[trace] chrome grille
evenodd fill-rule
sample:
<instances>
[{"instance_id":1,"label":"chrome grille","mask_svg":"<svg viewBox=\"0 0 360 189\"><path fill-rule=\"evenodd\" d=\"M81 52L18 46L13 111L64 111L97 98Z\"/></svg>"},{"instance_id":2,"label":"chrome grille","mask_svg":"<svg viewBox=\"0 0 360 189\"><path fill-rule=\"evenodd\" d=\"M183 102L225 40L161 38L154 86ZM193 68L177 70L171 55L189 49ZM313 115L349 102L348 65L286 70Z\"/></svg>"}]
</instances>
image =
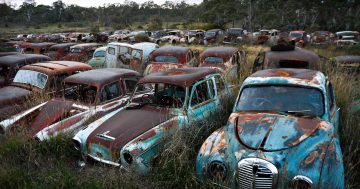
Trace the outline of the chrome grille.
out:
<instances>
[{"instance_id":1,"label":"chrome grille","mask_svg":"<svg viewBox=\"0 0 360 189\"><path fill-rule=\"evenodd\" d=\"M272 164L264 160L256 158L249 158L241 160L238 164L238 170L237 183L239 188L242 189L271 189L276 187L277 178L278 172L275 166Z\"/></svg>"}]
</instances>

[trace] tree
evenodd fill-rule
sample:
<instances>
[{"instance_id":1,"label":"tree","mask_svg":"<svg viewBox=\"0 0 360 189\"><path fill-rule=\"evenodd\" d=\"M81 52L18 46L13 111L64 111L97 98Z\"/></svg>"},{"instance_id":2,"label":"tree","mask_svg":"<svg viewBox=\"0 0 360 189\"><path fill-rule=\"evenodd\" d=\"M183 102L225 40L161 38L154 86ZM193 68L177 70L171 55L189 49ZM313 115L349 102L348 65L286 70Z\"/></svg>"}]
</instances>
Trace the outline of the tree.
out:
<instances>
[{"instance_id":1,"label":"tree","mask_svg":"<svg viewBox=\"0 0 360 189\"><path fill-rule=\"evenodd\" d=\"M157 30L161 30L163 25L162 19L160 17L156 16L151 18L149 23L148 26L148 30L152 31Z\"/></svg>"},{"instance_id":2,"label":"tree","mask_svg":"<svg viewBox=\"0 0 360 189\"><path fill-rule=\"evenodd\" d=\"M21 6L20 5L20 10L24 12L25 14L25 19L26 17L27 24L31 24L30 23L32 19L34 9L36 5L35 0L25 0Z\"/></svg>"}]
</instances>

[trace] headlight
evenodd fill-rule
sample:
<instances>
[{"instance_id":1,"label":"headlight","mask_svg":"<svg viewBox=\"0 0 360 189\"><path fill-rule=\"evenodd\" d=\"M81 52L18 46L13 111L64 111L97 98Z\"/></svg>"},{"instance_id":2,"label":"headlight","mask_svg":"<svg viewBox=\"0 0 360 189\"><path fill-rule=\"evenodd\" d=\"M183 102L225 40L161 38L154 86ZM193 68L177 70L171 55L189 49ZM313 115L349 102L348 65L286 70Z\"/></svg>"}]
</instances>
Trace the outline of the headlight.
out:
<instances>
[{"instance_id":1,"label":"headlight","mask_svg":"<svg viewBox=\"0 0 360 189\"><path fill-rule=\"evenodd\" d=\"M217 180L225 180L226 176L226 171L227 171L225 166L222 162L216 161L212 161L214 162L211 162L209 167L208 168L208 173L210 177L211 178Z\"/></svg>"},{"instance_id":2,"label":"headlight","mask_svg":"<svg viewBox=\"0 0 360 189\"><path fill-rule=\"evenodd\" d=\"M291 182L291 188L294 189L311 189L313 183L311 179L305 176L299 175L298 175L294 177Z\"/></svg>"},{"instance_id":3,"label":"headlight","mask_svg":"<svg viewBox=\"0 0 360 189\"><path fill-rule=\"evenodd\" d=\"M74 148L77 150L80 150L81 148L81 142L79 140L75 139L73 139Z\"/></svg>"},{"instance_id":4,"label":"headlight","mask_svg":"<svg viewBox=\"0 0 360 189\"><path fill-rule=\"evenodd\" d=\"M128 152L125 152L123 155L125 161L130 165L132 163L133 159L132 155Z\"/></svg>"}]
</instances>

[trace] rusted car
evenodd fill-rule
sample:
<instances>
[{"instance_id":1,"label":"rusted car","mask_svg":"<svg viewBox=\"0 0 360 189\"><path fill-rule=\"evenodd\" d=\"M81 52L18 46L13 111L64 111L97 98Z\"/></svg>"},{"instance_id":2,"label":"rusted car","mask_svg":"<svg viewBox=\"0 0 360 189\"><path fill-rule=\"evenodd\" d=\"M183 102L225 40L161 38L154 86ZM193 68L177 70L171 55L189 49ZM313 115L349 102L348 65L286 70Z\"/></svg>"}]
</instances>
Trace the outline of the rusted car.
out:
<instances>
[{"instance_id":1,"label":"rusted car","mask_svg":"<svg viewBox=\"0 0 360 189\"><path fill-rule=\"evenodd\" d=\"M0 87L3 87L10 84L15 76L17 72L21 67L26 65L29 64L40 62L49 61L51 60L50 57L44 55L32 54L15 54L13 55L9 55L0 57Z\"/></svg>"},{"instance_id":2,"label":"rusted car","mask_svg":"<svg viewBox=\"0 0 360 189\"><path fill-rule=\"evenodd\" d=\"M167 31L167 35L160 38L161 43L162 42L166 42L170 43L174 45L178 43L180 43L181 40L184 36L184 32L180 30L169 30L171 31Z\"/></svg>"},{"instance_id":3,"label":"rusted car","mask_svg":"<svg viewBox=\"0 0 360 189\"><path fill-rule=\"evenodd\" d=\"M21 53L15 52L0 52L0 57L11 55L18 55Z\"/></svg>"},{"instance_id":4,"label":"rusted car","mask_svg":"<svg viewBox=\"0 0 360 189\"><path fill-rule=\"evenodd\" d=\"M231 115L226 126L217 130L207 138L201 147L196 160L196 172L199 179L206 182L233 188L263 188L267 189L278 188L291 188L295 189L312 188L344 188L344 170L339 137L339 109L336 103L333 89L329 80L319 71L303 69L270 69L257 72L246 79L242 85Z\"/></svg>"},{"instance_id":5,"label":"rusted car","mask_svg":"<svg viewBox=\"0 0 360 189\"><path fill-rule=\"evenodd\" d=\"M87 128L77 133L73 139L75 147L80 150L84 157L90 158L100 162L116 166L120 166L125 170L132 170L137 172L146 174L149 170L151 166L151 161L160 151L159 144L164 141L163 136L171 134L177 129L189 125L194 121L209 118L211 110L220 109L220 100L230 93L220 74L217 70L209 68L185 68L156 73L140 79L135 90L135 95L147 88L153 88L152 94L145 94L140 101L132 98L130 103L123 108L112 112L99 119L87 126Z\"/></svg>"},{"instance_id":6,"label":"rusted car","mask_svg":"<svg viewBox=\"0 0 360 189\"><path fill-rule=\"evenodd\" d=\"M88 63L90 65L94 68L104 68L105 66L105 61L106 61L105 59L107 47L106 46L104 47L100 47L95 50L93 55L92 59L89 60Z\"/></svg>"},{"instance_id":7,"label":"rusted car","mask_svg":"<svg viewBox=\"0 0 360 189\"><path fill-rule=\"evenodd\" d=\"M308 41L307 33L305 31L301 30L296 30L298 31L291 31L289 34L289 39L293 44L294 42L294 45L301 47L305 47L307 45Z\"/></svg>"},{"instance_id":8,"label":"rusted car","mask_svg":"<svg viewBox=\"0 0 360 189\"><path fill-rule=\"evenodd\" d=\"M48 53L45 54L53 59L51 60L59 60L65 56L70 52L70 47L78 44L76 43L64 43L60 44L57 44L50 47Z\"/></svg>"},{"instance_id":9,"label":"rusted car","mask_svg":"<svg viewBox=\"0 0 360 189\"><path fill-rule=\"evenodd\" d=\"M145 64L148 62L150 54L156 49L159 48L159 44L147 42L137 43L133 44L133 45L125 43L112 42L107 45L105 60L106 67L111 68L123 68L132 69L137 71L142 74L145 68Z\"/></svg>"},{"instance_id":10,"label":"rusted car","mask_svg":"<svg viewBox=\"0 0 360 189\"><path fill-rule=\"evenodd\" d=\"M85 122L94 117L100 117L112 111L125 105L141 75L133 70L114 68L107 68L82 72L68 77L63 80L64 93L60 96L29 110L23 111L28 113L19 114L17 118L18 122L25 119L29 125L28 130L29 136L41 141L45 140L63 133L75 134L80 129L84 126ZM16 122L11 122L11 118L0 123L3 131L10 131ZM14 123L12 124L4 124L6 123Z\"/></svg>"},{"instance_id":11,"label":"rusted car","mask_svg":"<svg viewBox=\"0 0 360 189\"><path fill-rule=\"evenodd\" d=\"M260 30L258 35L256 37L255 44L263 44L267 43L270 38L270 30Z\"/></svg>"},{"instance_id":12,"label":"rusted car","mask_svg":"<svg viewBox=\"0 0 360 189\"><path fill-rule=\"evenodd\" d=\"M242 42L242 38L244 34L244 30L241 28L228 28L226 32L224 38L223 43L228 44L238 44Z\"/></svg>"},{"instance_id":13,"label":"rusted car","mask_svg":"<svg viewBox=\"0 0 360 189\"><path fill-rule=\"evenodd\" d=\"M359 32L355 31L339 31L341 32L336 32L336 40L334 42L337 47L339 47L355 45L359 44L360 36Z\"/></svg>"},{"instance_id":14,"label":"rusted car","mask_svg":"<svg viewBox=\"0 0 360 189\"><path fill-rule=\"evenodd\" d=\"M73 46L70 47L70 51L67 55L60 59L62 60L73 61L84 62L84 63L91 59L94 52L97 48L102 46L101 44L95 43L82 43L84 44L80 44Z\"/></svg>"},{"instance_id":15,"label":"rusted car","mask_svg":"<svg viewBox=\"0 0 360 189\"><path fill-rule=\"evenodd\" d=\"M238 81L240 72L240 67L245 61L245 52L233 47L212 47L207 49L202 53L200 55L200 63L199 67L211 67L220 69L224 74L224 76L228 82L234 82Z\"/></svg>"},{"instance_id":16,"label":"rusted car","mask_svg":"<svg viewBox=\"0 0 360 189\"><path fill-rule=\"evenodd\" d=\"M205 35L205 31L203 30L189 30L185 36L184 35L184 39L180 39L180 42L184 41L184 43L189 44L203 44L203 40Z\"/></svg>"},{"instance_id":17,"label":"rusted car","mask_svg":"<svg viewBox=\"0 0 360 189\"><path fill-rule=\"evenodd\" d=\"M206 31L204 39L204 43L205 45L212 44L218 44L222 42L223 42L225 34L225 32L221 29L213 29Z\"/></svg>"},{"instance_id":18,"label":"rusted car","mask_svg":"<svg viewBox=\"0 0 360 189\"><path fill-rule=\"evenodd\" d=\"M152 52L149 63L146 67L144 73L142 74L147 75L156 72L158 72L176 68L189 67L197 66L198 64L198 60L194 53L191 49L187 47L173 46L164 46Z\"/></svg>"},{"instance_id":19,"label":"rusted car","mask_svg":"<svg viewBox=\"0 0 360 189\"><path fill-rule=\"evenodd\" d=\"M330 39L331 33L328 31L315 31L311 36L311 44L326 44L330 43Z\"/></svg>"},{"instance_id":20,"label":"rusted car","mask_svg":"<svg viewBox=\"0 0 360 189\"><path fill-rule=\"evenodd\" d=\"M335 57L330 60L335 67L341 71L350 72L360 72L360 56L352 55L348 55L344 56L339 56Z\"/></svg>"},{"instance_id":21,"label":"rusted car","mask_svg":"<svg viewBox=\"0 0 360 189\"><path fill-rule=\"evenodd\" d=\"M64 61L47 61L24 66L16 73L15 77L10 85L0 89L0 120L12 116L14 112L18 112L26 102L33 95L39 95L43 94L54 95L62 90L61 83L63 79L80 71L84 71L92 69L89 65L82 63L78 62Z\"/></svg>"},{"instance_id":22,"label":"rusted car","mask_svg":"<svg viewBox=\"0 0 360 189\"><path fill-rule=\"evenodd\" d=\"M260 52L255 59L253 67L253 73L259 70L275 68L301 68L318 70L320 66L320 57L311 51L306 50L295 46L294 50L272 50L264 52Z\"/></svg>"},{"instance_id":23,"label":"rusted car","mask_svg":"<svg viewBox=\"0 0 360 189\"><path fill-rule=\"evenodd\" d=\"M131 32L128 30L118 30L114 32L114 34L109 36L108 39L109 42L119 42L124 40L128 37L126 36Z\"/></svg>"},{"instance_id":24,"label":"rusted car","mask_svg":"<svg viewBox=\"0 0 360 189\"><path fill-rule=\"evenodd\" d=\"M46 54L51 46L55 45L56 43L47 42L43 42L41 43L32 43L28 46L25 48L24 53L31 54Z\"/></svg>"}]
</instances>

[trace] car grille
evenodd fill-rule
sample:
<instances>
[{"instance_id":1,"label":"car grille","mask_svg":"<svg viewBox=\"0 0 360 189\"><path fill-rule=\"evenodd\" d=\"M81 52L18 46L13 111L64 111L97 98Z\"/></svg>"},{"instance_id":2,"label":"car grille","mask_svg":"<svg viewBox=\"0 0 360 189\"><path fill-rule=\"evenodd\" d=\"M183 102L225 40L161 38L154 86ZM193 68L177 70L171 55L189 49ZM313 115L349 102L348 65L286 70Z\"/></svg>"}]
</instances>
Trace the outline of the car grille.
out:
<instances>
[{"instance_id":1,"label":"car grille","mask_svg":"<svg viewBox=\"0 0 360 189\"><path fill-rule=\"evenodd\" d=\"M256 158L248 158L241 160L238 164L238 171L237 180L238 188L243 189L271 189L276 187L278 172L275 166L272 164L264 160Z\"/></svg>"}]
</instances>

